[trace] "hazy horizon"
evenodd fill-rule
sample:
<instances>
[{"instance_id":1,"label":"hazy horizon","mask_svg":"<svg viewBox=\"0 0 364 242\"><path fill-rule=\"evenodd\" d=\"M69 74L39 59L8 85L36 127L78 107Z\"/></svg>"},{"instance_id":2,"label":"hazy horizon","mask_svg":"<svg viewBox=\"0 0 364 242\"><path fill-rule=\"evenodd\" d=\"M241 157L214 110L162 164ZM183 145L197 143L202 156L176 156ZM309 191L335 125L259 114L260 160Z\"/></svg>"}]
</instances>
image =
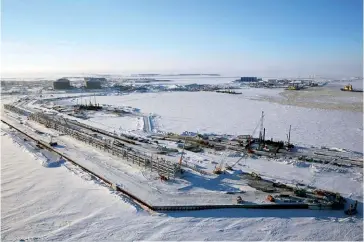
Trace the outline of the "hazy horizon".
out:
<instances>
[{"instance_id":1,"label":"hazy horizon","mask_svg":"<svg viewBox=\"0 0 364 242\"><path fill-rule=\"evenodd\" d=\"M2 0L1 77L5 78L18 77L37 77L75 75L86 73L117 74L132 73L215 73L225 75L240 75L266 77L307 77L315 75L327 77L363 76L363 4L361 0L297 0L293 1L281 0L270 1L264 0L193 1L165 0L124 1L110 0L106 1L88 0L36 0L32 1Z\"/></svg>"}]
</instances>

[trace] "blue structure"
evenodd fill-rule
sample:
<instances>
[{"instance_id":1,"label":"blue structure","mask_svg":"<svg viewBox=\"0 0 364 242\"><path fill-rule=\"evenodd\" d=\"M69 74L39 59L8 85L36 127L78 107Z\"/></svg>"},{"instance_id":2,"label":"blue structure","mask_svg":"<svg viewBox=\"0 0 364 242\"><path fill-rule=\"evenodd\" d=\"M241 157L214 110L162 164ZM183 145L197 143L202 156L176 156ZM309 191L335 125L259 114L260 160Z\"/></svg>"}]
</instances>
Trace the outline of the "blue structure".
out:
<instances>
[{"instance_id":1,"label":"blue structure","mask_svg":"<svg viewBox=\"0 0 364 242\"><path fill-rule=\"evenodd\" d=\"M258 78L256 77L241 77L240 80L240 82L257 82L258 80Z\"/></svg>"}]
</instances>

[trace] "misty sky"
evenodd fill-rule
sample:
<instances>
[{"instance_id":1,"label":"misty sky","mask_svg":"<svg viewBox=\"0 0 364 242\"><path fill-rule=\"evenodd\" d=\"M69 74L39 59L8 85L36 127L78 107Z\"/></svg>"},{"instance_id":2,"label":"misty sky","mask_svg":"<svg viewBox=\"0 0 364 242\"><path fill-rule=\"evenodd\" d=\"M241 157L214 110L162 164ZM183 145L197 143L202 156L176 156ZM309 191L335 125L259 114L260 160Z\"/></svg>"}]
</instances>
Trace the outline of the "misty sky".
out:
<instances>
[{"instance_id":1,"label":"misty sky","mask_svg":"<svg viewBox=\"0 0 364 242\"><path fill-rule=\"evenodd\" d=\"M2 76L26 74L65 73L96 73L157 72L161 73L176 72L196 72L263 76L306 76L310 75L337 76L362 76L363 60L363 0L173 0L57 0L2 0L1 43L1 66Z\"/></svg>"}]
</instances>

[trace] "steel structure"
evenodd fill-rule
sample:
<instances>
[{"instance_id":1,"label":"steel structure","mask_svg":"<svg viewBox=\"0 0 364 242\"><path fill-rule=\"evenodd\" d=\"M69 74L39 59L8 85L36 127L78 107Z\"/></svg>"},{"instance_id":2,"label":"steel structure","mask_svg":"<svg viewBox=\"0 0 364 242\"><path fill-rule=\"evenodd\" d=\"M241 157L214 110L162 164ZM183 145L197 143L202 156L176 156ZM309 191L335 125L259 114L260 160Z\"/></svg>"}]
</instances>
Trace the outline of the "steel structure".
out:
<instances>
[{"instance_id":1,"label":"steel structure","mask_svg":"<svg viewBox=\"0 0 364 242\"><path fill-rule=\"evenodd\" d=\"M158 172L158 174L167 177L174 177L181 172L178 164L164 159L160 157L154 157L137 151L129 147L117 145L119 142L110 136L106 138L99 136L94 136L95 132L100 134L99 129L91 128L91 126L85 125L79 125L75 122L56 115L52 115L43 113L42 112L30 113L20 108L10 105L4 105L4 108L22 115L26 115L30 121L32 120L44 125L48 128L54 129L64 134L70 135L76 139L91 145L122 158L128 162L131 162L147 169ZM105 131L101 134L106 135L109 133Z\"/></svg>"}]
</instances>

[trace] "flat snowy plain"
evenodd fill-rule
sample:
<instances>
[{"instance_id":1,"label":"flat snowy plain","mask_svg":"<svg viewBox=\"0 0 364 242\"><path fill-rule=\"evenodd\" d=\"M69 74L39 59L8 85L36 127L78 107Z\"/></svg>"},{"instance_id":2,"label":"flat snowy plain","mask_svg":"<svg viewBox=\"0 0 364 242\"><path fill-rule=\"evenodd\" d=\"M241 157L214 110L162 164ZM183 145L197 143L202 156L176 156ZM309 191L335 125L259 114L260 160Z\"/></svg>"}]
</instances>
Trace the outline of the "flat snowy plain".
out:
<instances>
[{"instance_id":1,"label":"flat snowy plain","mask_svg":"<svg viewBox=\"0 0 364 242\"><path fill-rule=\"evenodd\" d=\"M113 103L117 105L127 105L140 108L142 113L152 113L157 115L156 121L157 129L163 131L181 133L185 131L205 133L236 134L251 134L259 121L262 111L265 112L264 125L267 137L279 140L285 140L290 125L292 125L292 142L301 145L327 146L344 148L350 150L362 152L363 146L363 112L308 108L271 103L259 100L265 96L278 96L278 90L264 90L261 94L259 89L242 89L243 95L234 95L206 92L180 92L133 94L118 96L98 96L97 101L101 104Z\"/></svg>"},{"instance_id":2,"label":"flat snowy plain","mask_svg":"<svg viewBox=\"0 0 364 242\"><path fill-rule=\"evenodd\" d=\"M252 210L221 210L157 214L150 215L134 206L126 199L117 195L68 163L59 167L49 168L42 166L42 159L19 144L8 133L2 125L1 148L1 185L2 199L1 222L2 241L32 240L77 241L154 240L354 240L363 241L363 216L347 218L342 211ZM119 96L97 97L99 103L131 106L140 109L142 113L154 113L157 117L154 124L156 129L163 132L170 131L178 133L185 131L243 134L248 134L252 132L260 116L261 111L266 111L265 125L267 129L267 136L277 139L285 139L289 124L292 124L292 138L294 143L309 145L336 147L362 152L362 113L332 110L306 108L269 103L260 99L265 96L278 97L279 91L271 90L247 89L243 91L243 95L229 95L213 93L160 93L134 94ZM267 160L256 160L250 166L257 171L269 175L269 169L274 168L274 173L289 179L310 179L308 169L287 164L276 164L270 167ZM324 185L331 189L344 188L335 179L336 174L341 179L349 179L332 172L316 179L328 183ZM361 182L348 181L350 196L362 200ZM125 129L133 130L137 124L125 125ZM120 123L110 121L107 125L120 127ZM307 178L302 177L302 168Z\"/></svg>"}]
</instances>

